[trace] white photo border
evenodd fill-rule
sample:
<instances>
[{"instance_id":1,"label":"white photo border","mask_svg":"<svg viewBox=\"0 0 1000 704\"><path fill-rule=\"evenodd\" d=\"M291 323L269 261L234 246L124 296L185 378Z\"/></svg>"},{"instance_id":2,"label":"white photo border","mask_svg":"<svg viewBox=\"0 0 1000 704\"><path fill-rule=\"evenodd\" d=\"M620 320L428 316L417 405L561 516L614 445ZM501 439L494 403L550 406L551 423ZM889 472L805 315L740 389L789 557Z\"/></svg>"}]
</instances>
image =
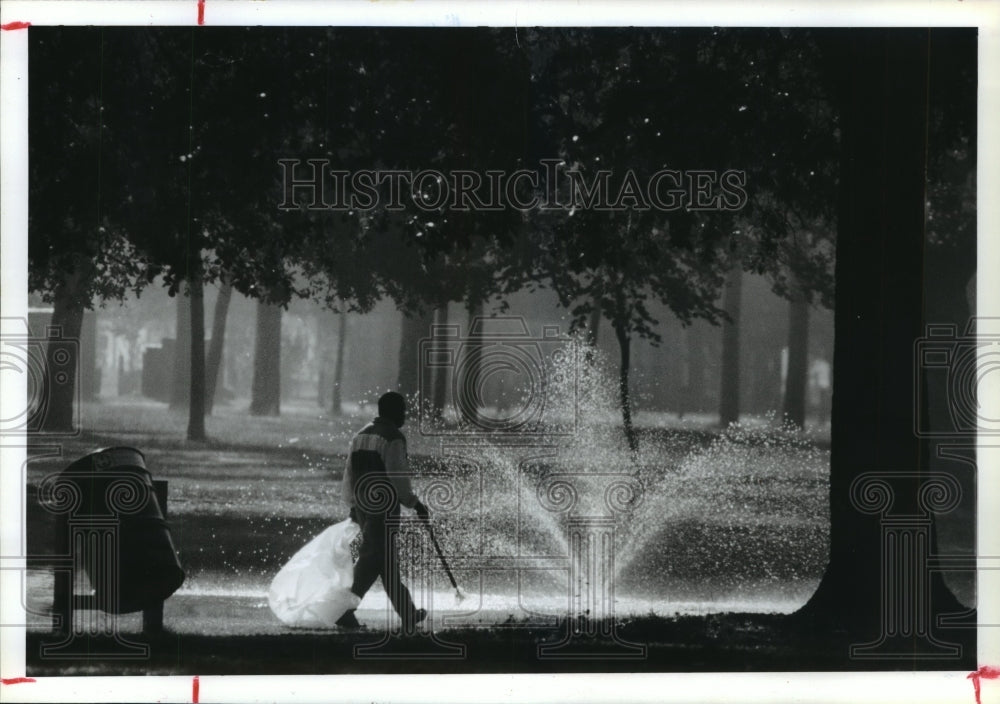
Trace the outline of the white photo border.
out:
<instances>
[{"instance_id":1,"label":"white photo border","mask_svg":"<svg viewBox=\"0 0 1000 704\"><path fill-rule=\"evenodd\" d=\"M31 26L62 25L196 26L201 15L205 25L518 26L838 26L978 26L979 59L977 183L978 255L977 315L1000 318L1000 288L985 272L1000 272L1000 76L1000 6L988 0L897 2L799 0L640 2L634 0L501 2L485 3L426 0L420 2L351 0L329 4L302 0L206 0L107 0L81 1L5 0L0 8L0 101L3 117L0 127L0 262L2 266L2 317L27 315L28 140L28 36ZM621 702L836 701L972 702L975 696L967 672L618 674L269 676L53 677L19 683L25 672L25 629L0 627L0 701L142 701L191 702L196 687L199 701L294 702L326 701L443 702L530 701ZM1000 505L1000 448L980 441L978 501L978 617L981 625L1000 622L1000 532L991 521ZM0 473L0 556L25 555L23 526L7 519L24 516L22 474L6 470ZM4 557L0 578L0 623L24 623L17 558ZM978 665L1000 667L1000 627L979 627ZM978 394L985 417L1000 419L1000 374L983 378ZM24 466L27 449L7 438L0 448L0 464L7 468ZM0 393L0 417L25 397L25 385L7 384ZM982 680L983 702L1000 695L1000 681Z\"/></svg>"}]
</instances>

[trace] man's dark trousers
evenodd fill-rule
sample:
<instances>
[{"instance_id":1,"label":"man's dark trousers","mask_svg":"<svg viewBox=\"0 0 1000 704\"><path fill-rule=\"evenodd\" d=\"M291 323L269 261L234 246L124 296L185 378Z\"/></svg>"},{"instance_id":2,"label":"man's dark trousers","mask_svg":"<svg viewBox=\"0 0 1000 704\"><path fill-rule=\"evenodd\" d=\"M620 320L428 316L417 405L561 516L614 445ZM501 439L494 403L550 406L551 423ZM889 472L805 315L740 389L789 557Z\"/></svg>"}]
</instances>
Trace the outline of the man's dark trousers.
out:
<instances>
[{"instance_id":1,"label":"man's dark trousers","mask_svg":"<svg viewBox=\"0 0 1000 704\"><path fill-rule=\"evenodd\" d=\"M362 529L362 540L357 561L354 566L352 592L362 599L376 579L380 577L392 605L403 620L404 624L412 622L415 612L415 606L409 591L401 580L399 570L399 560L396 546L388 543L390 537L387 520L395 523L399 517L399 508L388 513L366 514L356 507L351 513Z\"/></svg>"}]
</instances>

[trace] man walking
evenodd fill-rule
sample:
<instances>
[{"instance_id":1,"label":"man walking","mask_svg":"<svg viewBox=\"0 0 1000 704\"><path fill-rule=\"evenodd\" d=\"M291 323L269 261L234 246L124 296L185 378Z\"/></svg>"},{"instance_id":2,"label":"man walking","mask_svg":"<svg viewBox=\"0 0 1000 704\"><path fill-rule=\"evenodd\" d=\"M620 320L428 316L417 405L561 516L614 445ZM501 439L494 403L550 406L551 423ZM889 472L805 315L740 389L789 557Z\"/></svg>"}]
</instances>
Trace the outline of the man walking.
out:
<instances>
[{"instance_id":1,"label":"man walking","mask_svg":"<svg viewBox=\"0 0 1000 704\"><path fill-rule=\"evenodd\" d=\"M362 528L362 540L357 561L354 566L352 592L362 599L376 579L380 577L391 603L403 621L404 631L410 631L426 617L426 609L416 609L409 591L400 579L398 554L394 545L390 545L386 521L399 516L401 505L413 509L421 519L428 520L428 510L413 492L410 481L405 437L400 431L406 420L406 403L403 395L389 391L378 400L378 416L353 438L343 478L343 498L351 510L351 516ZM347 629L360 627L354 611L350 610L336 624Z\"/></svg>"}]
</instances>

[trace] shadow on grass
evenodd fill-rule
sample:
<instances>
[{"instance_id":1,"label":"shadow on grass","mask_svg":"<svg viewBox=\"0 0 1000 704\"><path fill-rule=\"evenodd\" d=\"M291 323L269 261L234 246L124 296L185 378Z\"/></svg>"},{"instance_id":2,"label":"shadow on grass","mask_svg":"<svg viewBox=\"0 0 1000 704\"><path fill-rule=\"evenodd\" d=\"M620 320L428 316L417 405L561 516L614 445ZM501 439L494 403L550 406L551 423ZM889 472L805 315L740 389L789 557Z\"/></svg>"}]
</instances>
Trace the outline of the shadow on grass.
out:
<instances>
[{"instance_id":1,"label":"shadow on grass","mask_svg":"<svg viewBox=\"0 0 1000 704\"><path fill-rule=\"evenodd\" d=\"M310 446L293 444L263 444L246 441L236 441L219 439L210 437L204 441L190 441L183 437L172 434L161 434L144 431L118 432L113 433L84 431L73 439L72 445L66 443L70 447L79 446L93 448L85 452L92 452L102 448L117 446L125 446L134 447L144 452L151 450L163 451L194 452L210 451L219 453L264 454L278 458L287 457L290 462L300 461L303 456L337 455L336 450L342 448L330 447L335 452L321 452ZM68 464L74 458L67 457L58 461ZM41 447L47 447L42 442L36 442ZM342 449L346 453L346 445Z\"/></svg>"},{"instance_id":2,"label":"shadow on grass","mask_svg":"<svg viewBox=\"0 0 1000 704\"><path fill-rule=\"evenodd\" d=\"M426 655L435 648L428 634L390 639L393 658L357 658L354 647L376 644L384 634L367 630L353 633L327 632L292 632L280 635L228 636L164 634L145 639L151 650L149 659L132 661L94 660L65 661L41 659L40 646L52 636L29 632L27 646L29 676L141 674L323 674L605 672L835 671L842 670L970 670L975 668L975 631L949 633L950 640L963 641L965 657L930 660L853 660L847 655L849 643L835 634L821 633L799 616L731 613L673 618L641 617L617 625L617 639L645 646L643 657L624 659L601 657L617 644L609 639L578 640L575 659L539 658L539 647L560 642L566 623L555 629L533 628L450 629L435 632L440 640L464 646L464 657L437 660ZM101 644L91 642L80 647L94 649Z\"/></svg>"}]
</instances>

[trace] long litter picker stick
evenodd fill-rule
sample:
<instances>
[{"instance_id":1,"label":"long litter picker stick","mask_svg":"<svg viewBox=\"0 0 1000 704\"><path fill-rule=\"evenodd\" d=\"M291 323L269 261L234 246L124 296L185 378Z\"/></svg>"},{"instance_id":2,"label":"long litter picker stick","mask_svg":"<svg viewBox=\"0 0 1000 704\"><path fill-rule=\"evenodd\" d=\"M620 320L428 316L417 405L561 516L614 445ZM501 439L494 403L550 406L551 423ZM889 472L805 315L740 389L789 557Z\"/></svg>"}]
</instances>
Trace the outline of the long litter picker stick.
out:
<instances>
[{"instance_id":1,"label":"long litter picker stick","mask_svg":"<svg viewBox=\"0 0 1000 704\"><path fill-rule=\"evenodd\" d=\"M460 590L440 547L433 530L429 517L423 521L426 526L432 542L450 581L455 590L456 600L461 603L467 596Z\"/></svg>"}]
</instances>

